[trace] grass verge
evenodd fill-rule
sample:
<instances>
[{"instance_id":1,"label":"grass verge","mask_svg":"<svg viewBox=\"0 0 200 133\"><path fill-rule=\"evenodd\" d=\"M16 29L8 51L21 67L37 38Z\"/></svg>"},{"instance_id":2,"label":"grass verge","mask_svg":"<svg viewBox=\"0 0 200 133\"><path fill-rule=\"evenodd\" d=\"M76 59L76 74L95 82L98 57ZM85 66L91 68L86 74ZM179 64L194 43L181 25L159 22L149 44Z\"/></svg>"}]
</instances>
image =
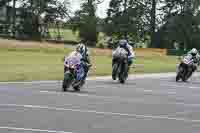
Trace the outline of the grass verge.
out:
<instances>
[{"instance_id":1,"label":"grass verge","mask_svg":"<svg viewBox=\"0 0 200 133\"><path fill-rule=\"evenodd\" d=\"M0 44L0 81L20 81L43 80L59 80L63 79L63 62L62 60L63 56L70 52L73 49L67 48L63 49L63 46L50 46L46 47L46 46L37 47L30 45L21 47L14 45L15 46L8 45L10 46ZM136 64L136 68L131 69L130 73L147 73L170 72L174 72L176 67L177 59L176 57L171 57L162 55L150 54L145 53L144 55L140 54L136 59L134 64ZM97 49L91 49L91 58L93 66L90 72L90 76L96 76L111 75L111 57L109 51L104 50L103 49L104 53L99 52Z\"/></svg>"},{"instance_id":2,"label":"grass verge","mask_svg":"<svg viewBox=\"0 0 200 133\"><path fill-rule=\"evenodd\" d=\"M0 50L0 61L1 59L0 66L0 81L22 81L29 80L27 81L34 80L59 80L63 78L63 64L62 60L64 53L65 52L49 52L43 51L37 52L33 50L34 51L18 51ZM166 57L152 57L151 58L145 57L138 57L135 62L137 68L131 69L131 73L148 73L167 72L171 72L175 71L176 58L172 57ZM92 56L91 61L92 59L92 64L94 65L90 72L90 75L99 75L97 76L110 75L111 73L111 57L105 56ZM67 54L70 50L66 52Z\"/></svg>"}]
</instances>

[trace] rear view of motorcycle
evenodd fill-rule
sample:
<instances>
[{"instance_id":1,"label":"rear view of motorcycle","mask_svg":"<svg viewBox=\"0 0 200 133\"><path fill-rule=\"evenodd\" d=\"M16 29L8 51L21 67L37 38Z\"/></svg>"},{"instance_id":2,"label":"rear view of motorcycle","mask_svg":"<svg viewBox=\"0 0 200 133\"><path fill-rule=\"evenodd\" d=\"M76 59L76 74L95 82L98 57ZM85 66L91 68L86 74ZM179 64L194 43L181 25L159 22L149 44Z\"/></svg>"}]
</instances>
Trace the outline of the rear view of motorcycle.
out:
<instances>
[{"instance_id":1,"label":"rear view of motorcycle","mask_svg":"<svg viewBox=\"0 0 200 133\"><path fill-rule=\"evenodd\" d=\"M114 51L113 56L112 72L112 77L114 81L115 79L116 81L117 77L120 83L124 84L128 76L128 55L127 51L122 48L118 48Z\"/></svg>"},{"instance_id":2,"label":"rear view of motorcycle","mask_svg":"<svg viewBox=\"0 0 200 133\"><path fill-rule=\"evenodd\" d=\"M177 67L177 72L176 79L177 83L180 79L184 82L186 82L192 75L194 71L195 62L194 61L192 58L193 57L189 55L187 56L186 56L181 59L180 58L180 63Z\"/></svg>"},{"instance_id":3,"label":"rear view of motorcycle","mask_svg":"<svg viewBox=\"0 0 200 133\"><path fill-rule=\"evenodd\" d=\"M75 57L66 57L64 65L64 77L62 86L63 90L63 91L67 91L70 86L72 86L75 91L80 91L80 88L84 85L85 81L85 72L82 64L79 58Z\"/></svg>"}]
</instances>

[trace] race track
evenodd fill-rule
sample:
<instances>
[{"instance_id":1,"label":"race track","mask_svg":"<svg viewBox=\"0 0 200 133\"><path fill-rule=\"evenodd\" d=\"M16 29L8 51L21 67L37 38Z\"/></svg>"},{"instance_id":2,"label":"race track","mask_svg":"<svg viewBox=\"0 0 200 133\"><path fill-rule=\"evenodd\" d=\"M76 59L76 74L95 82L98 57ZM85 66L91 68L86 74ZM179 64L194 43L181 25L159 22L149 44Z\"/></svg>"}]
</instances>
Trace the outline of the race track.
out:
<instances>
[{"instance_id":1,"label":"race track","mask_svg":"<svg viewBox=\"0 0 200 133\"><path fill-rule=\"evenodd\" d=\"M140 78L130 78L124 86L115 81L107 79L89 80L82 90L78 93L72 91L63 93L61 90L61 82L49 82L5 83L0 83L0 133L65 133L200 133L200 78L194 76L191 81L187 83L176 83L173 76L159 78L159 77L150 78L148 77Z\"/></svg>"}]
</instances>

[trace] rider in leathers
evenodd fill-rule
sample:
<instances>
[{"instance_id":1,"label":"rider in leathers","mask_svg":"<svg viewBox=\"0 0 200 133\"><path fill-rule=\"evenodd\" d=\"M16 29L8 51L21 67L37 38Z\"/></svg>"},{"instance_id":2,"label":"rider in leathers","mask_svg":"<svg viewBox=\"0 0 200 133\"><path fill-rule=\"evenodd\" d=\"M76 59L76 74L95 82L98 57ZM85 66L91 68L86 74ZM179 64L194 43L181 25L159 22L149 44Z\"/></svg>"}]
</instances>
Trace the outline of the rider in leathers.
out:
<instances>
[{"instance_id":1,"label":"rider in leathers","mask_svg":"<svg viewBox=\"0 0 200 133\"><path fill-rule=\"evenodd\" d=\"M89 71L89 67L91 66L90 58L89 57L89 53L88 49L85 44L87 42L83 40L81 40L81 42L77 45L76 50L78 52L82 55L82 59L81 59L85 72L84 79L86 79L88 71Z\"/></svg>"},{"instance_id":2,"label":"rider in leathers","mask_svg":"<svg viewBox=\"0 0 200 133\"><path fill-rule=\"evenodd\" d=\"M197 49L195 48L193 48L193 49L189 51L186 55L187 56L192 56L192 58L194 61L194 63L192 67L194 68L192 68L193 72L197 70L197 68L200 63L200 55Z\"/></svg>"},{"instance_id":3,"label":"rider in leathers","mask_svg":"<svg viewBox=\"0 0 200 133\"><path fill-rule=\"evenodd\" d=\"M135 57L135 54L131 45L129 45L127 40L123 39L122 38L119 42L119 44L117 48L123 48L127 51L128 55L128 71L129 73L130 66L131 66L133 62L133 58ZM112 66L114 64L116 60L114 59L116 58L113 58L112 62ZM127 75L128 77L128 72Z\"/></svg>"}]
</instances>

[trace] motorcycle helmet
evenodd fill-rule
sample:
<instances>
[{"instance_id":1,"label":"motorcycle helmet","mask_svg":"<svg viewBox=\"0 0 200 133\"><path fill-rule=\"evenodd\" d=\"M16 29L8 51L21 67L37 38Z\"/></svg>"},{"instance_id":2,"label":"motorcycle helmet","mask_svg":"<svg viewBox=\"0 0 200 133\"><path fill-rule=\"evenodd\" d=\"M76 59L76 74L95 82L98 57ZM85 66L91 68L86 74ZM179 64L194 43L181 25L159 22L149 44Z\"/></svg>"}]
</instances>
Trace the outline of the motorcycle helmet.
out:
<instances>
[{"instance_id":1,"label":"motorcycle helmet","mask_svg":"<svg viewBox=\"0 0 200 133\"><path fill-rule=\"evenodd\" d=\"M194 56L196 56L198 52L196 48L193 48L191 51L191 55Z\"/></svg>"},{"instance_id":2,"label":"motorcycle helmet","mask_svg":"<svg viewBox=\"0 0 200 133\"><path fill-rule=\"evenodd\" d=\"M124 39L120 40L119 43L120 47L124 48L124 46L125 48L128 42Z\"/></svg>"},{"instance_id":3,"label":"motorcycle helmet","mask_svg":"<svg viewBox=\"0 0 200 133\"><path fill-rule=\"evenodd\" d=\"M76 51L82 54L85 52L85 48L84 44L80 44L76 47Z\"/></svg>"}]
</instances>

